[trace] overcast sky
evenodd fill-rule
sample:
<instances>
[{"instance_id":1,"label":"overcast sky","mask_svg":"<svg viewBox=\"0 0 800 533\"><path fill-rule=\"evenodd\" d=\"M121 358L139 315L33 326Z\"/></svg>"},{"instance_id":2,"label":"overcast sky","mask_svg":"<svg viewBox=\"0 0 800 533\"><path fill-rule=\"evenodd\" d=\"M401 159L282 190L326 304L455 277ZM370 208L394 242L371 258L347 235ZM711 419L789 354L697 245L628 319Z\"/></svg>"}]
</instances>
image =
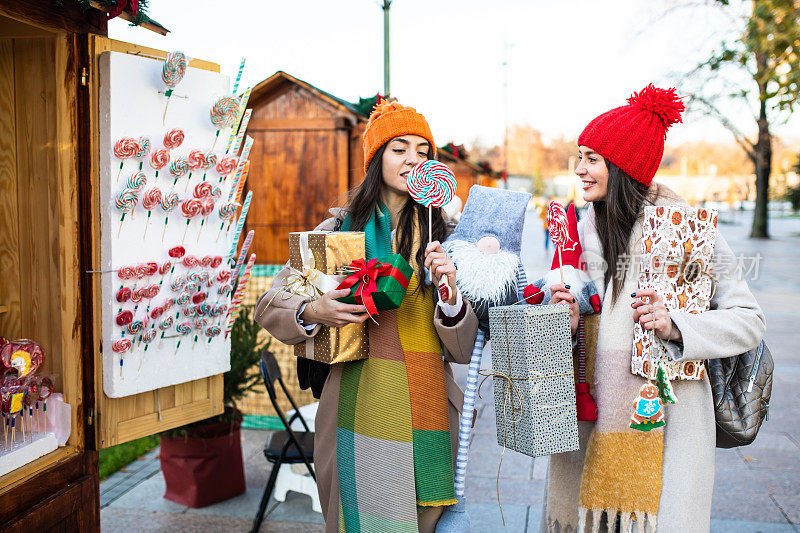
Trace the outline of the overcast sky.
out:
<instances>
[{"instance_id":1,"label":"overcast sky","mask_svg":"<svg viewBox=\"0 0 800 533\"><path fill-rule=\"evenodd\" d=\"M728 12L714 6L676 9L677 0L529 1L517 0L394 0L391 9L391 94L427 115L437 143L470 143L477 138L486 144L502 143L504 128L503 58L508 57L508 122L533 125L548 137L564 135L573 139L595 115L625 103L625 98L651 81L665 87L703 58L720 39L737 32ZM241 57L248 58L243 83L252 86L280 69L351 102L383 90L383 19L379 0L224 0L152 0L149 15L171 30L166 38L115 19L109 23L110 37L166 50L183 50L187 55L217 62L233 78ZM713 121L691 116L670 131L668 142L675 144L689 140L731 141L730 135ZM751 120L744 109L728 108L745 130L752 131ZM776 130L780 133L800 130L795 121Z\"/></svg>"}]
</instances>

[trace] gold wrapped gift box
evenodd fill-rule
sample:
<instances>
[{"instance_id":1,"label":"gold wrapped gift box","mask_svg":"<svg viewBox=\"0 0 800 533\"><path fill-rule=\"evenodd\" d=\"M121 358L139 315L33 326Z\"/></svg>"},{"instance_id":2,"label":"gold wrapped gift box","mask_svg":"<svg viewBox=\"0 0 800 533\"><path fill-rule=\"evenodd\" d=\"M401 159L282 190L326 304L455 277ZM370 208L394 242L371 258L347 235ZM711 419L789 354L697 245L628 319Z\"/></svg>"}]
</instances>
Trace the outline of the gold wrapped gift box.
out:
<instances>
[{"instance_id":1,"label":"gold wrapped gift box","mask_svg":"<svg viewBox=\"0 0 800 533\"><path fill-rule=\"evenodd\" d=\"M331 276L334 288L345 276L346 268L352 261L365 257L365 237L363 232L344 232L310 231L308 232L294 232L289 234L290 258L290 266L303 276L312 277L322 275ZM369 354L368 336L366 324L350 324L340 328L323 326L313 339L294 346L296 357L302 357L329 364L366 359ZM321 295L317 289L317 298Z\"/></svg>"}]
</instances>

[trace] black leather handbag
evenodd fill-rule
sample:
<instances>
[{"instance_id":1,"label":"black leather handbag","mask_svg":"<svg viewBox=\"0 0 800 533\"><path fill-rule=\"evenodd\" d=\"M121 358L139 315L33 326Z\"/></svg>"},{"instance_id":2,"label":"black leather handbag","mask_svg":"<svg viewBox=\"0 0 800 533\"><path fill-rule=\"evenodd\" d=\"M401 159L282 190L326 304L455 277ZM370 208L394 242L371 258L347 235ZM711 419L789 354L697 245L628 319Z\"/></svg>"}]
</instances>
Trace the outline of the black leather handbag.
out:
<instances>
[{"instance_id":1,"label":"black leather handbag","mask_svg":"<svg viewBox=\"0 0 800 533\"><path fill-rule=\"evenodd\" d=\"M751 444L755 439L763 421L767 418L772 387L774 363L770 352L763 339L757 348L733 357L718 359L710 359L706 361L709 379L712 390L716 422L716 448L731 448Z\"/></svg>"}]
</instances>

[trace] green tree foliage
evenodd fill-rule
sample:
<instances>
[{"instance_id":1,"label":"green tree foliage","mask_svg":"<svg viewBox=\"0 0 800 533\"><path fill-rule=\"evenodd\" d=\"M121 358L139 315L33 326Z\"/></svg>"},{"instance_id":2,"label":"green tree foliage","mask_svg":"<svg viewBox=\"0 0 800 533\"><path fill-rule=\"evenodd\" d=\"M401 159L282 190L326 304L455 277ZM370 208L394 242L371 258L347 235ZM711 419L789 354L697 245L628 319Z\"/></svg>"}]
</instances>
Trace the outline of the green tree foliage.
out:
<instances>
[{"instance_id":1,"label":"green tree foliage","mask_svg":"<svg viewBox=\"0 0 800 533\"><path fill-rule=\"evenodd\" d=\"M724 94L711 95L702 90L692 96L690 102L716 118L731 132L754 166L756 178L756 205L751 234L752 238L769 238L767 206L772 159L773 140L770 125L786 119L794 110L800 96L800 0L751 0L746 3L715 0L726 9L748 7L747 19L742 33L737 39L723 43L710 57L695 68L689 75L710 80L723 76L732 69L740 75L744 74L748 81L744 86L731 88ZM749 139L717 106L720 98L742 99L748 103L754 103L757 108L753 114L758 132L756 140Z\"/></svg>"}]
</instances>

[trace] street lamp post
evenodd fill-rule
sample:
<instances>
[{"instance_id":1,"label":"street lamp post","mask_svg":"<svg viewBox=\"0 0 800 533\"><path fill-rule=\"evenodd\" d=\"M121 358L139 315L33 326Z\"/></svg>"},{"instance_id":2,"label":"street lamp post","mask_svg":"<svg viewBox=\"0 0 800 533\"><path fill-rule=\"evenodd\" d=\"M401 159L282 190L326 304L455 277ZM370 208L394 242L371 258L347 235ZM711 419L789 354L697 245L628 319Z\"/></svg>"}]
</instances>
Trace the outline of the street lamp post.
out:
<instances>
[{"instance_id":1,"label":"street lamp post","mask_svg":"<svg viewBox=\"0 0 800 533\"><path fill-rule=\"evenodd\" d=\"M382 8L384 15L384 97L389 97L390 93L390 28L389 17L391 4L393 0L383 0Z\"/></svg>"}]
</instances>

